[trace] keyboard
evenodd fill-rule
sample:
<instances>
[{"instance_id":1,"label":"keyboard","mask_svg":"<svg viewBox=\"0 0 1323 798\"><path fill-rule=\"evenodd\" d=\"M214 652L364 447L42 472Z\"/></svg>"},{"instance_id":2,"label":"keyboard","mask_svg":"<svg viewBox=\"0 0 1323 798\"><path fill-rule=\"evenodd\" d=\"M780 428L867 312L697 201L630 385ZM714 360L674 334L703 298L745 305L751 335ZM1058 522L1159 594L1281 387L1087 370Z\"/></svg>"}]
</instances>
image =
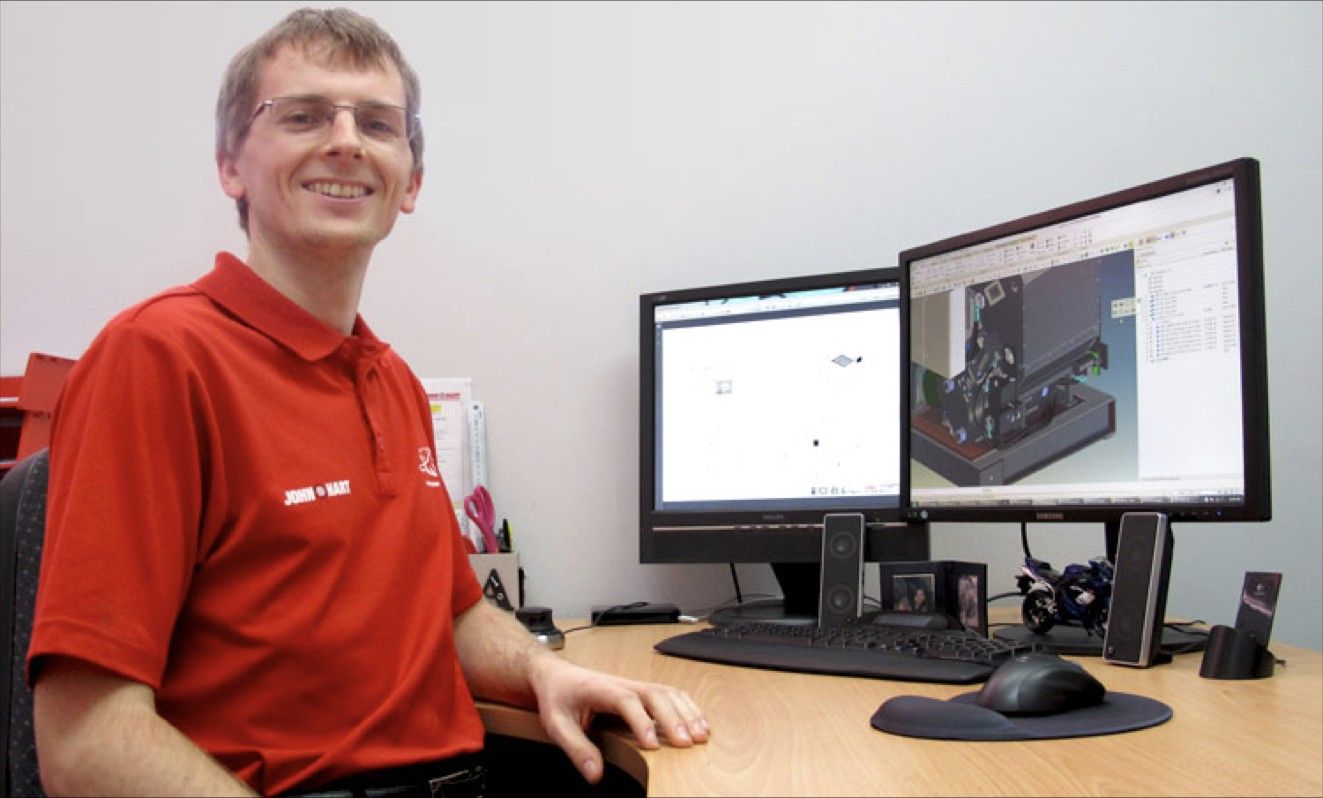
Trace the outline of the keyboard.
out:
<instances>
[{"instance_id":1,"label":"keyboard","mask_svg":"<svg viewBox=\"0 0 1323 798\"><path fill-rule=\"evenodd\" d=\"M926 682L962 684L984 681L998 665L1015 654L1033 650L1031 644L992 639L964 630L929 630L862 623L836 628L756 622L743 622L677 635L655 644L656 651L674 656L733 665L822 674Z\"/></svg>"}]
</instances>

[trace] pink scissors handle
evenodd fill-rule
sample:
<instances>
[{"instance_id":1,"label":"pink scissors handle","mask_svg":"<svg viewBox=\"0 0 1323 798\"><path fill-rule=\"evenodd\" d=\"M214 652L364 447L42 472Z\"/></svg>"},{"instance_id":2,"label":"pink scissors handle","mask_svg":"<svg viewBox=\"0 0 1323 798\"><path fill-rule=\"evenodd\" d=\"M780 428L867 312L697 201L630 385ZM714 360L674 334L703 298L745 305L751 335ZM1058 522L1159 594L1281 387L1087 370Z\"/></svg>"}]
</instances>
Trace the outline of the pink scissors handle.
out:
<instances>
[{"instance_id":1,"label":"pink scissors handle","mask_svg":"<svg viewBox=\"0 0 1323 798\"><path fill-rule=\"evenodd\" d=\"M482 534L485 549L487 553L494 553L499 552L499 545L495 532L495 518L494 505L490 492L483 486L479 485L464 502L465 511L468 516L479 528Z\"/></svg>"}]
</instances>

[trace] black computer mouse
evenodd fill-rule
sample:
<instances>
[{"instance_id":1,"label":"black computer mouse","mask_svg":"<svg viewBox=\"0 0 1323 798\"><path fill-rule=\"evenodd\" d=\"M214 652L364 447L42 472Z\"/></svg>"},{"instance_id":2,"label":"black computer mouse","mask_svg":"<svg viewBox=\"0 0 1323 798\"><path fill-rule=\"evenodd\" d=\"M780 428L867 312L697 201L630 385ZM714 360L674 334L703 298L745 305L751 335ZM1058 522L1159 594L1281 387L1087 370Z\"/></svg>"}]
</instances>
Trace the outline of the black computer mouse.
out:
<instances>
[{"instance_id":1,"label":"black computer mouse","mask_svg":"<svg viewBox=\"0 0 1323 798\"><path fill-rule=\"evenodd\" d=\"M977 705L1008 715L1021 714L1047 715L1099 704L1103 701L1106 693L1104 686L1081 666L1052 654L1028 653L1014 656L996 668L978 694L976 700Z\"/></svg>"}]
</instances>

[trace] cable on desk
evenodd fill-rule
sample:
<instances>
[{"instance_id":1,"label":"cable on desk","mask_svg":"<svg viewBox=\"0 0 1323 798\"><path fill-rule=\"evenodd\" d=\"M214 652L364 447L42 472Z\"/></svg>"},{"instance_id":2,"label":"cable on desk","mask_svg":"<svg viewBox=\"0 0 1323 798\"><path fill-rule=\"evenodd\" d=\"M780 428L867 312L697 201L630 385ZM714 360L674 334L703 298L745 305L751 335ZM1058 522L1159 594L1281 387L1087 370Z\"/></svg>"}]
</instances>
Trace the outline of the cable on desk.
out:
<instances>
[{"instance_id":1,"label":"cable on desk","mask_svg":"<svg viewBox=\"0 0 1323 798\"><path fill-rule=\"evenodd\" d=\"M773 598L773 594L765 593L753 593L746 596L737 595L736 598L721 602L715 605L696 609L685 614L698 620L707 620L711 614L719 610L732 606L738 606L742 605L748 601Z\"/></svg>"}]
</instances>

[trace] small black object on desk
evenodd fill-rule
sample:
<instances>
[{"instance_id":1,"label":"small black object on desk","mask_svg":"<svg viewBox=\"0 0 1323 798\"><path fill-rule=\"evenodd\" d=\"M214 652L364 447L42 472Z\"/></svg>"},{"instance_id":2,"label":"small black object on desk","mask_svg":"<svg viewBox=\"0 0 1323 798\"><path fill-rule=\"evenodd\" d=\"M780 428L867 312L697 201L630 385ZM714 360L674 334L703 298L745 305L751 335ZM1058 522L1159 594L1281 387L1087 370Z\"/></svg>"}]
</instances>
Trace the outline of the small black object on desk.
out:
<instances>
[{"instance_id":1,"label":"small black object on desk","mask_svg":"<svg viewBox=\"0 0 1323 798\"><path fill-rule=\"evenodd\" d=\"M680 610L675 604L640 602L605 607L599 606L591 608L591 623L595 626L640 624L679 623Z\"/></svg>"},{"instance_id":2,"label":"small black object on desk","mask_svg":"<svg viewBox=\"0 0 1323 798\"><path fill-rule=\"evenodd\" d=\"M564 634L554 625L551 608L539 606L527 606L519 608L515 612L516 618L535 638L539 642L554 650L563 648L565 641Z\"/></svg>"},{"instance_id":3,"label":"small black object on desk","mask_svg":"<svg viewBox=\"0 0 1323 798\"><path fill-rule=\"evenodd\" d=\"M1224 625L1214 625L1210 631L1208 643L1200 668L1200 676L1205 678L1230 680L1264 678L1272 676L1276 658L1255 636L1245 631Z\"/></svg>"}]
</instances>

